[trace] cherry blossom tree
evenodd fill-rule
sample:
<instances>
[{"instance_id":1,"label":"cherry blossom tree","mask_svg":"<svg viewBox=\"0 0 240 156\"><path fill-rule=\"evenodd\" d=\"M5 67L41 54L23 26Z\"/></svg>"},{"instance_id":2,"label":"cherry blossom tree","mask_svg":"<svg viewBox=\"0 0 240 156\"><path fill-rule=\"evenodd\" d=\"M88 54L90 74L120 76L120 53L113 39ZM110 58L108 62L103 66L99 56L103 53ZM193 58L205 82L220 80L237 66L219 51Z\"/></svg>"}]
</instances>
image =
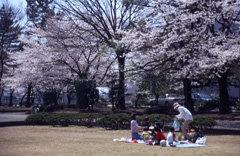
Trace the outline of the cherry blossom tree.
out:
<instances>
[{"instance_id":1,"label":"cherry blossom tree","mask_svg":"<svg viewBox=\"0 0 240 156\"><path fill-rule=\"evenodd\" d=\"M240 12L239 5L240 5L238 1L227 1L223 2L219 2L219 6L214 8L216 9L220 8L221 12L220 12L215 24L210 26L210 31L212 34L214 38L215 44L216 46L211 49L211 53L216 59L217 60L212 60L212 71L216 71L217 70L216 74L218 78L219 87L220 105L219 107L220 113L224 114L225 113L229 113L229 105L228 84L228 80L229 72L236 62L237 61L239 60L240 56L240 52L239 48L240 38L239 33L240 35L240 29L239 25L240 19Z\"/></svg>"},{"instance_id":2,"label":"cherry blossom tree","mask_svg":"<svg viewBox=\"0 0 240 156\"><path fill-rule=\"evenodd\" d=\"M113 40L121 40L122 34L117 30L125 30L134 27L134 19L140 14L138 14L142 7L146 5L148 1L136 0L95 0L91 1L85 0L67 0L63 2L61 1L56 1L56 2L60 9L64 11L64 13L75 20L81 20L93 30L88 32L90 33L107 46L114 49L118 64L119 76L118 98L118 102L121 109L125 109L125 71L125 67L126 55L130 52L128 48L125 44L118 44ZM81 28L81 24L80 26L79 23L76 23L77 28Z\"/></svg>"},{"instance_id":3,"label":"cherry blossom tree","mask_svg":"<svg viewBox=\"0 0 240 156\"><path fill-rule=\"evenodd\" d=\"M68 90L69 86L74 84L74 81L82 78L86 76L90 79L96 80L98 84L102 83L106 75L107 69L110 66L115 62L115 58L111 53L113 52L107 48L102 47L98 40L90 35L86 29L77 29L73 23L77 21L63 19L59 18L53 18L48 20L48 27L43 30L43 29L33 27L31 30L33 36L28 37L24 36L22 40L25 44L24 51L12 56L17 61L20 66L18 69L19 71L14 78L24 80L19 82L20 85L27 84L33 87L41 88L43 90L50 90L57 91L57 95Z\"/></svg>"},{"instance_id":4,"label":"cherry blossom tree","mask_svg":"<svg viewBox=\"0 0 240 156\"><path fill-rule=\"evenodd\" d=\"M76 85L80 83L76 82L84 79L96 81L98 85L103 81L105 77L109 67L115 62L115 58L112 54L112 51L105 47L93 36L89 32L86 24L84 28L84 23L78 25L82 25L81 29L76 27L76 23L82 21L76 21L68 20L56 18L57 19L50 19L48 22L48 28L44 29L42 36L47 39L46 46L51 47L51 52L53 56L51 59L53 65L53 69L62 69L68 72L65 76L59 77L59 81L66 82Z\"/></svg>"},{"instance_id":5,"label":"cherry blossom tree","mask_svg":"<svg viewBox=\"0 0 240 156\"><path fill-rule=\"evenodd\" d=\"M58 69L59 67L68 69L69 72L71 72L68 76L71 78L74 74L75 78L82 78L86 73L89 79L95 79L98 81L102 81L104 75L106 71L104 64L107 65L109 61L111 65L115 58L111 56L112 51L108 51L108 49L104 49L99 41L87 31L87 24L85 28L83 23L78 25L82 25L82 29L77 28L75 24L78 21L66 20L52 19L48 21L48 26L47 30L41 31L42 38L48 39L44 46L50 47L52 55L51 61Z\"/></svg>"},{"instance_id":6,"label":"cherry blossom tree","mask_svg":"<svg viewBox=\"0 0 240 156\"><path fill-rule=\"evenodd\" d=\"M146 32L135 30L131 34L121 41L130 44L133 50L135 50L139 53L138 57L144 61L139 62L135 62L139 69L144 70L152 70L158 73L161 73L167 71L171 74L171 78L184 80L183 81L185 100L185 105L193 112L193 106L191 98L191 89L195 79L199 80L200 75L205 75L209 78L219 77L219 79L226 81L226 77L223 76L229 69L234 61L239 59L239 4L234 1L203 1L199 0L181 1L171 1L159 0L158 2L152 1L153 7L148 9L148 13L144 16L148 21ZM220 85L220 102L222 97L226 101L229 97L224 97L221 91L225 90L224 94L228 95L225 85L222 89ZM225 102L221 102L220 106L226 106L224 109L220 107L220 112L228 107ZM222 81L219 81L222 84L227 84ZM138 52L144 49L145 52ZM151 14L151 18L146 18L150 16Z\"/></svg>"},{"instance_id":7,"label":"cherry blossom tree","mask_svg":"<svg viewBox=\"0 0 240 156\"><path fill-rule=\"evenodd\" d=\"M17 87L22 87L27 89L27 100L26 107L30 107L30 98L32 91L32 89L41 83L44 79L43 74L43 70L45 65L45 61L49 61L46 59L48 58L46 53L44 56L41 52L42 51L38 51L35 49L40 49L42 48L40 44L31 38L26 38L24 37L20 40L25 43L24 50L24 51L17 52L11 55L11 58L16 61L14 63L18 65L12 78L11 85L12 85L16 88ZM43 51L47 49L45 47L45 49Z\"/></svg>"}]
</instances>

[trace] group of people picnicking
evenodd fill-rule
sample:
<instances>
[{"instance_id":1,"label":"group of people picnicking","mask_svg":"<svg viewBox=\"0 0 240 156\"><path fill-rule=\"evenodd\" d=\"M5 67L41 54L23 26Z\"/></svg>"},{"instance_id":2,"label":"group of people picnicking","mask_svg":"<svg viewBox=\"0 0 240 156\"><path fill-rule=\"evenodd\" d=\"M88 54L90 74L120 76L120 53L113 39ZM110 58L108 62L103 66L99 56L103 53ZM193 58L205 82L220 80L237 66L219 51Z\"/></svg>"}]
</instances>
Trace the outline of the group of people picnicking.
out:
<instances>
[{"instance_id":1,"label":"group of people picnicking","mask_svg":"<svg viewBox=\"0 0 240 156\"><path fill-rule=\"evenodd\" d=\"M176 141L176 138L174 132L175 131L174 127L170 127L170 128L166 138L162 132L162 128L161 128L159 123L155 123L155 124L152 129L152 127L149 123L149 119L147 118L145 118L145 123L143 126L139 126L136 120L136 115L134 112L131 116L131 134L132 140L143 140L147 142L147 144L152 145L152 144L157 145L159 145L162 140L167 142L170 145L174 143L172 142ZM191 112L186 108L177 103L173 103L173 108L179 112L179 114L173 117L176 122L179 119L184 119L184 122L181 127L182 135L183 133L184 139L182 140L190 140L192 139L188 134L186 130L186 129L193 120L193 118ZM144 138L144 135L141 135L137 132L142 129L144 134L144 131L149 131L149 129L151 133L151 137Z\"/></svg>"}]
</instances>

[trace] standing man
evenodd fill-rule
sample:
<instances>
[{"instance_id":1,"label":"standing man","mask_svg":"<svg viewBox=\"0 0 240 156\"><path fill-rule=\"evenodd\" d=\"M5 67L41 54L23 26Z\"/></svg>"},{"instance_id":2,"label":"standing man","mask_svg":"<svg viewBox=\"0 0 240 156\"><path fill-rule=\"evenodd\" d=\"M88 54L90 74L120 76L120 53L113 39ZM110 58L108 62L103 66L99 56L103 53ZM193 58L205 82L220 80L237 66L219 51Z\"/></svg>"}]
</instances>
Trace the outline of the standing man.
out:
<instances>
[{"instance_id":1,"label":"standing man","mask_svg":"<svg viewBox=\"0 0 240 156\"><path fill-rule=\"evenodd\" d=\"M182 126L181 125L181 130L184 136L184 138L185 140L190 139L188 133L187 135L186 129L188 126L193 120L193 118L191 112L186 108L177 103L174 103L173 106L175 110L179 111L180 114L179 114L175 116L174 117L175 120L182 119L184 119L184 122Z\"/></svg>"}]
</instances>

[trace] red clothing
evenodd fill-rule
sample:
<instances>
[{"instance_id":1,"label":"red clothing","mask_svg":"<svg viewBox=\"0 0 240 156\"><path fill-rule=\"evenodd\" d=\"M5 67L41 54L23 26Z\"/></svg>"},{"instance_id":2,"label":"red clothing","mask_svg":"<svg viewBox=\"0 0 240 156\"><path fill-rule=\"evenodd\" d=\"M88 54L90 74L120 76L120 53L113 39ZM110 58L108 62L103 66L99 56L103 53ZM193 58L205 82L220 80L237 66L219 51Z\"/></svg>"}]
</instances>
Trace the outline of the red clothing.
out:
<instances>
[{"instance_id":1,"label":"red clothing","mask_svg":"<svg viewBox=\"0 0 240 156\"><path fill-rule=\"evenodd\" d=\"M157 141L161 139L162 140L166 140L166 138L162 132L158 131L155 137L155 141L156 139Z\"/></svg>"},{"instance_id":2,"label":"red clothing","mask_svg":"<svg viewBox=\"0 0 240 156\"><path fill-rule=\"evenodd\" d=\"M175 140L175 134L173 132L173 140Z\"/></svg>"}]
</instances>

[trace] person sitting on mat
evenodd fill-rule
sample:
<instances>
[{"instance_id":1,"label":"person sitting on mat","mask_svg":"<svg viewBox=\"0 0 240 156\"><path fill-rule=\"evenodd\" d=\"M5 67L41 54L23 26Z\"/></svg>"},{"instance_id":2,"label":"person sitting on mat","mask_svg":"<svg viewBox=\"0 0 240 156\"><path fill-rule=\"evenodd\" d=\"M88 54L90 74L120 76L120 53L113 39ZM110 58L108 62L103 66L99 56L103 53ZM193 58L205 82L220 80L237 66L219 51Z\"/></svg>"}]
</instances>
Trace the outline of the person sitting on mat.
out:
<instances>
[{"instance_id":1,"label":"person sitting on mat","mask_svg":"<svg viewBox=\"0 0 240 156\"><path fill-rule=\"evenodd\" d=\"M131 133L132 139L141 140L143 140L143 137L137 132L141 129L142 130L145 128L143 127L138 125L137 121L136 120L136 115L134 112L131 116Z\"/></svg>"},{"instance_id":2,"label":"person sitting on mat","mask_svg":"<svg viewBox=\"0 0 240 156\"><path fill-rule=\"evenodd\" d=\"M150 145L154 144L152 143L155 142L155 145L160 145L160 141L162 140L166 140L166 138L162 132L161 131L159 127L155 126L154 129L155 137L150 140L149 141L149 145Z\"/></svg>"}]
</instances>

